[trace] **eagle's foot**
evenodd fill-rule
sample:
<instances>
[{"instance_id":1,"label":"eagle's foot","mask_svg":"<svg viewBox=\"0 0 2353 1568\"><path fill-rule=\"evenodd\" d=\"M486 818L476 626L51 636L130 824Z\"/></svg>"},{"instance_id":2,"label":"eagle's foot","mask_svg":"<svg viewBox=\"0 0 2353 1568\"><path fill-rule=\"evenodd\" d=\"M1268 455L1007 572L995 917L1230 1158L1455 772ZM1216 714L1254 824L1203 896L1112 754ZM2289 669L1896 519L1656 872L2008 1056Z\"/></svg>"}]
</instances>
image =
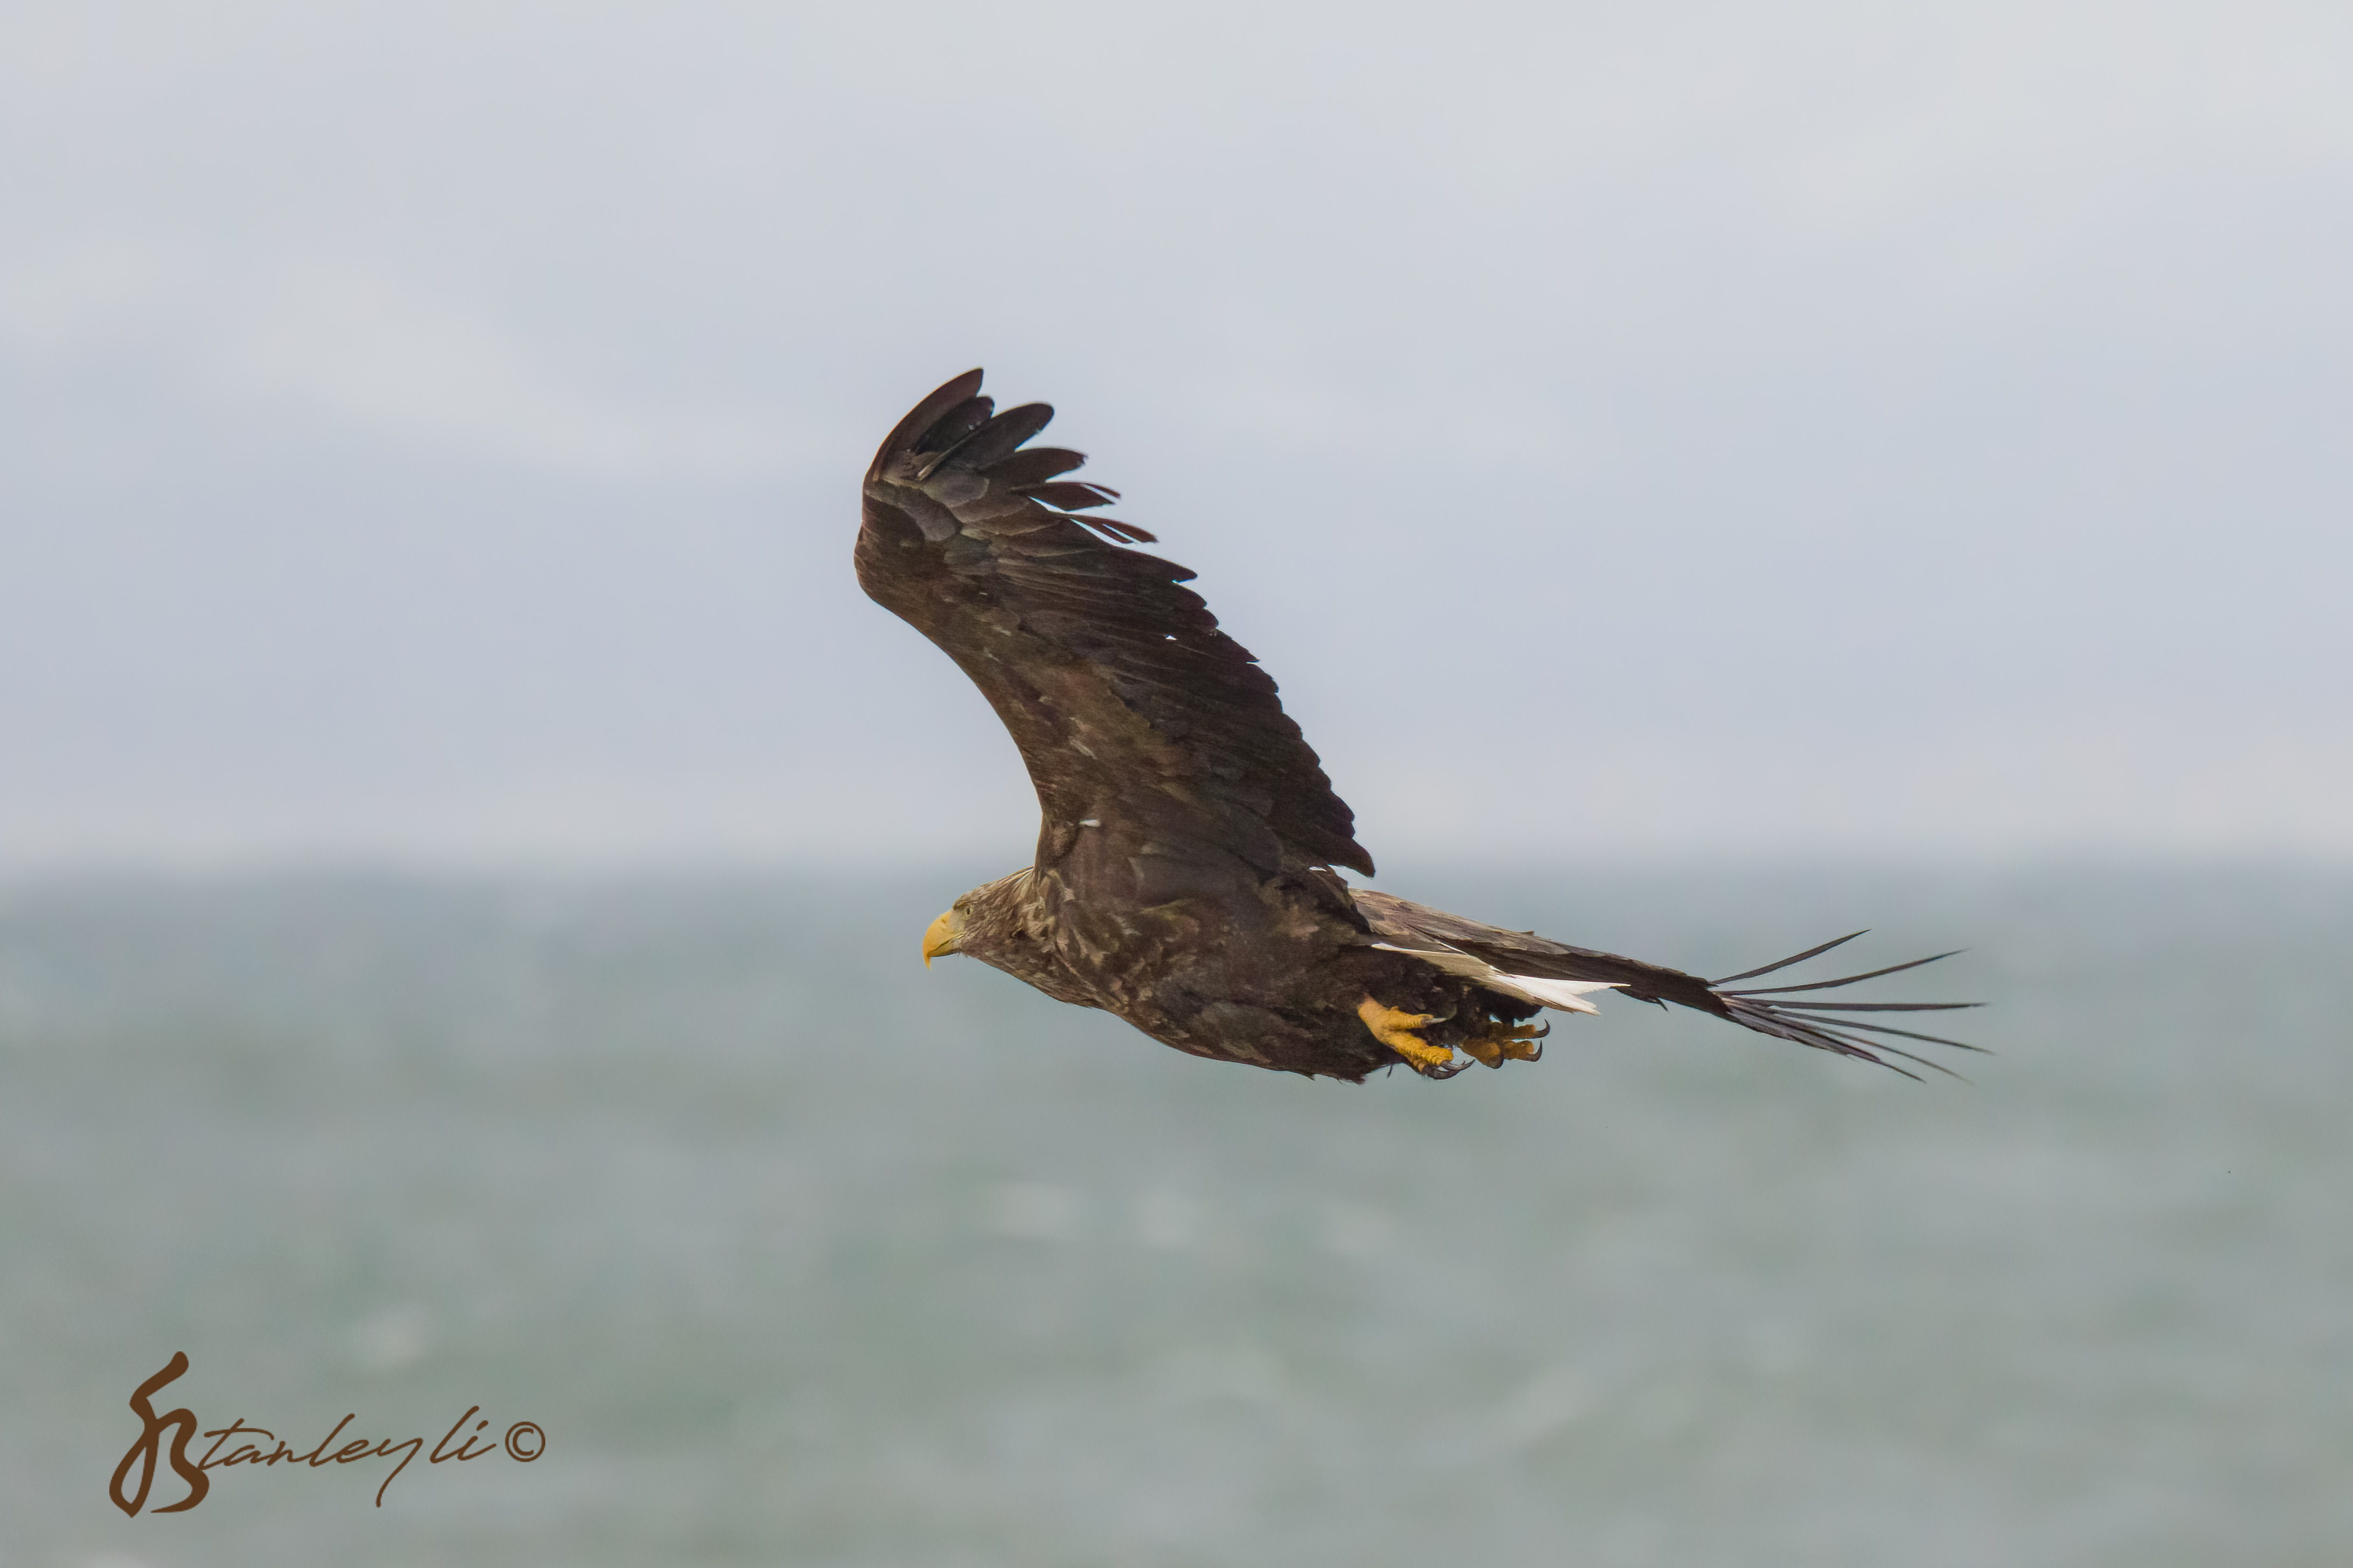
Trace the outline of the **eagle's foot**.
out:
<instances>
[{"instance_id":1,"label":"eagle's foot","mask_svg":"<svg viewBox=\"0 0 2353 1568\"><path fill-rule=\"evenodd\" d=\"M1539 1060L1543 1052L1540 1042L1549 1032L1550 1025L1531 1023L1511 1024L1498 1020L1488 1024L1462 1042L1461 1048L1491 1068L1499 1068L1505 1059Z\"/></svg>"},{"instance_id":2,"label":"eagle's foot","mask_svg":"<svg viewBox=\"0 0 2353 1568\"><path fill-rule=\"evenodd\" d=\"M1435 1015L1412 1014L1387 1007L1367 995L1357 1009L1358 1016L1377 1040L1404 1058L1419 1073L1426 1077L1445 1078L1459 1070L1450 1047L1430 1044L1413 1032L1437 1020Z\"/></svg>"}]
</instances>

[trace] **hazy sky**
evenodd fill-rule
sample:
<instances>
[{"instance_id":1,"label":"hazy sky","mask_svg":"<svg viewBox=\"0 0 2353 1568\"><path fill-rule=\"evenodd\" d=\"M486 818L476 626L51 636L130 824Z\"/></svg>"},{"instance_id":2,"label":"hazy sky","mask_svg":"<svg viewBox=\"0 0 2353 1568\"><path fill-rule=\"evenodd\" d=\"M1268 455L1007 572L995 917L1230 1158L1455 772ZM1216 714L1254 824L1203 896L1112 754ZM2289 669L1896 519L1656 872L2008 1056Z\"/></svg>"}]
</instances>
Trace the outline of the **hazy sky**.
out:
<instances>
[{"instance_id":1,"label":"hazy sky","mask_svg":"<svg viewBox=\"0 0 2353 1568\"><path fill-rule=\"evenodd\" d=\"M944 658L858 594L849 568L859 474L885 429L937 381L983 363L1000 399L1056 402L1055 441L1079 447L1275 675L1377 856L2353 848L2353 7L2334 4L1381 5L47 5L14 0L0 35L0 865L189 858L638 858L1029 850L1035 810L1008 741Z\"/></svg>"}]
</instances>

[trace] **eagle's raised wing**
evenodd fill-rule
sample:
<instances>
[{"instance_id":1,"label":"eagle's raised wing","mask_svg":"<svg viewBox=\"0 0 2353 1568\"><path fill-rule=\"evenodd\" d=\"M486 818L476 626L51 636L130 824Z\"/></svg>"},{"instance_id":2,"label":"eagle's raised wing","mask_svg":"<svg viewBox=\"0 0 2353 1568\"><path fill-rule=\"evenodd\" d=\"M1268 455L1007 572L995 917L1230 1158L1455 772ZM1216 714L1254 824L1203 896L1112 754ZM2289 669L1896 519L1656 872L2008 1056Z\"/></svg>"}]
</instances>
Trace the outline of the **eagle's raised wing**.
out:
<instances>
[{"instance_id":1,"label":"eagle's raised wing","mask_svg":"<svg viewBox=\"0 0 2353 1568\"><path fill-rule=\"evenodd\" d=\"M1118 823L1172 858L1213 846L1271 871L1293 855L1371 872L1373 862L1353 837L1353 817L1279 700L1275 683L1184 584L1193 573L1113 541L1153 542L1150 533L1112 520L1071 515L1117 497L1104 487L1057 478L1084 462L1075 451L1022 446L1050 421L1051 407L1034 403L995 415L977 369L944 384L907 416L882 444L867 475L855 565L862 589L939 645L980 688L1018 745L1041 803L1040 858L1087 823Z\"/></svg>"}]
</instances>

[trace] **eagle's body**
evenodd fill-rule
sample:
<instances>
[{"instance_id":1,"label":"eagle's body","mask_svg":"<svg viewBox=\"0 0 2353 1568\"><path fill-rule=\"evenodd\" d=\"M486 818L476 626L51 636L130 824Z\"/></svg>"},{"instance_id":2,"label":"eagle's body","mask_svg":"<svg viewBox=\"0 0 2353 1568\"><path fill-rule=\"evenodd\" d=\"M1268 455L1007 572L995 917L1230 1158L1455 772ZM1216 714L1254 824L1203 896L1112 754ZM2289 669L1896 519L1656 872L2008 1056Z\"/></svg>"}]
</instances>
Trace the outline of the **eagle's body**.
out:
<instances>
[{"instance_id":1,"label":"eagle's body","mask_svg":"<svg viewBox=\"0 0 2353 1568\"><path fill-rule=\"evenodd\" d=\"M1033 865L968 893L934 924L924 951L971 954L1063 1001L1106 1009L1165 1043L1198 1056L1354 1080L1402 1060L1430 1078L1451 1074L1458 1047L1489 1065L1536 1055L1531 1021L1541 1008L1593 1012L1581 993L1617 987L1640 999L1679 1003L1817 1047L1879 1060L1844 1028L1925 1038L1875 1025L1806 1017L1788 1004L1718 991L1694 975L1472 922L1345 883L1334 867L1373 871L1344 805L1252 657L1219 628L1179 567L1114 542L1152 537L1112 520L1073 517L1116 493L1058 477L1083 462L1077 453L1024 447L1052 412L1037 404L995 415L976 371L943 385L892 431L867 474L856 563L861 587L944 649L985 693L1019 747L1037 789L1043 816ZM1927 1005L1810 1004L1815 1010L1912 1010Z\"/></svg>"}]
</instances>

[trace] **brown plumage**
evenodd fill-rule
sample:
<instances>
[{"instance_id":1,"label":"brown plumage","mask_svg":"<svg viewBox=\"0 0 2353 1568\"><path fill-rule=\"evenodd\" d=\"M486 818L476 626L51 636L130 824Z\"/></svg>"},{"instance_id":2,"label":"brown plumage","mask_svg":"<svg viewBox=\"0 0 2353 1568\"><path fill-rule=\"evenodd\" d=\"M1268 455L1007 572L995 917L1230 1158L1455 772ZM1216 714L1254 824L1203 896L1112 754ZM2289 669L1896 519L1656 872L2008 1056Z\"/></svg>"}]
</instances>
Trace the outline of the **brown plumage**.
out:
<instances>
[{"instance_id":1,"label":"brown plumage","mask_svg":"<svg viewBox=\"0 0 2353 1568\"><path fill-rule=\"evenodd\" d=\"M1594 1011L1580 993L1612 988L1641 1000L1679 1004L1800 1044L1893 1067L1879 1053L1922 1059L1852 1031L1959 1044L1827 1013L1931 1010L1966 1005L1794 1003L1782 994L1832 988L1855 978L1737 992L1680 972L1470 921L1345 882L1333 868L1374 870L1316 755L1282 708L1274 682L1184 584L1193 574L1128 545L1154 541L1144 530L1091 513L1118 492L1064 477L1084 462L1077 452L1025 446L1052 417L1043 404L995 412L976 370L947 383L917 405L886 437L867 475L855 567L863 590L936 643L981 689L1018 745L1039 795L1042 819L1033 864L964 895L926 933L925 956L962 952L1064 1001L1107 1009L1162 1042L1198 1056L1354 1080L1401 1060L1432 1079L1459 1071L1456 1048L1491 1066L1536 1056L1539 1010ZM1833 942L1732 979L1751 979L1839 945Z\"/></svg>"}]
</instances>

